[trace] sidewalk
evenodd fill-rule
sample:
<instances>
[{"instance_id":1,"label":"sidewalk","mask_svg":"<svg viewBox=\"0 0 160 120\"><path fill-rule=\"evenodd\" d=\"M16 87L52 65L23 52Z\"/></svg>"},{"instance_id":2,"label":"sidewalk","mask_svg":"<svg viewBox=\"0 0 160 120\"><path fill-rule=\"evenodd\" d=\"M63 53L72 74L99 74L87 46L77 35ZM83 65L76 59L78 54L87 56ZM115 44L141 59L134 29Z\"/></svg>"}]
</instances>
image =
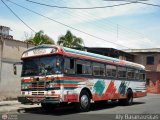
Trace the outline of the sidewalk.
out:
<instances>
[{"instance_id":1,"label":"sidewalk","mask_svg":"<svg viewBox=\"0 0 160 120\"><path fill-rule=\"evenodd\" d=\"M36 107L40 107L40 105L26 105L22 104L15 100L11 101L0 101L0 113L4 112L8 112L12 111L17 112L18 110L22 110L26 108L30 108L34 107L32 108Z\"/></svg>"}]
</instances>

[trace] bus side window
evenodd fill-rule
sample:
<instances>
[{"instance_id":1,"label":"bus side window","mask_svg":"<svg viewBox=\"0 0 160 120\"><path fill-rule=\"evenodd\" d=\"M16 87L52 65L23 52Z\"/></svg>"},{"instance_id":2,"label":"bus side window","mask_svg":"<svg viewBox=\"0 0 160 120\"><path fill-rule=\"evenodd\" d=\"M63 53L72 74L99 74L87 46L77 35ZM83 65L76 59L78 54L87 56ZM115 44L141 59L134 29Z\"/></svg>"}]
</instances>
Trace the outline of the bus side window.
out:
<instances>
[{"instance_id":1,"label":"bus side window","mask_svg":"<svg viewBox=\"0 0 160 120\"><path fill-rule=\"evenodd\" d=\"M145 73L141 72L140 71L139 79L141 80L145 80L146 78L146 77Z\"/></svg>"},{"instance_id":2,"label":"bus side window","mask_svg":"<svg viewBox=\"0 0 160 120\"><path fill-rule=\"evenodd\" d=\"M106 65L106 73L107 77L112 77L116 78L117 76L117 67L113 65Z\"/></svg>"},{"instance_id":3,"label":"bus side window","mask_svg":"<svg viewBox=\"0 0 160 120\"><path fill-rule=\"evenodd\" d=\"M82 60L77 60L76 63L76 70L77 68L76 72L77 74L90 75L92 74L92 71L91 62Z\"/></svg>"},{"instance_id":4,"label":"bus side window","mask_svg":"<svg viewBox=\"0 0 160 120\"><path fill-rule=\"evenodd\" d=\"M126 67L118 67L118 77L121 78L126 78L127 77L127 73L126 75L127 71Z\"/></svg>"},{"instance_id":5,"label":"bus side window","mask_svg":"<svg viewBox=\"0 0 160 120\"><path fill-rule=\"evenodd\" d=\"M127 71L127 75L128 79L135 79L135 70L130 68L128 68Z\"/></svg>"},{"instance_id":6,"label":"bus side window","mask_svg":"<svg viewBox=\"0 0 160 120\"><path fill-rule=\"evenodd\" d=\"M70 69L74 69L74 59L70 59Z\"/></svg>"},{"instance_id":7,"label":"bus side window","mask_svg":"<svg viewBox=\"0 0 160 120\"><path fill-rule=\"evenodd\" d=\"M79 74L83 74L83 62L85 62L81 60L77 60L76 63L76 73Z\"/></svg>"},{"instance_id":8,"label":"bus side window","mask_svg":"<svg viewBox=\"0 0 160 120\"><path fill-rule=\"evenodd\" d=\"M135 79L138 80L139 80L140 74L139 75L139 70L136 70L135 73Z\"/></svg>"},{"instance_id":9,"label":"bus side window","mask_svg":"<svg viewBox=\"0 0 160 120\"><path fill-rule=\"evenodd\" d=\"M65 58L64 72L67 74L75 74L75 60L71 58Z\"/></svg>"},{"instance_id":10,"label":"bus side window","mask_svg":"<svg viewBox=\"0 0 160 120\"><path fill-rule=\"evenodd\" d=\"M100 63L93 63L93 75L96 76L105 76L105 65Z\"/></svg>"},{"instance_id":11,"label":"bus side window","mask_svg":"<svg viewBox=\"0 0 160 120\"><path fill-rule=\"evenodd\" d=\"M87 61L84 61L83 68L83 74L90 75L92 75L92 69L91 62Z\"/></svg>"}]
</instances>

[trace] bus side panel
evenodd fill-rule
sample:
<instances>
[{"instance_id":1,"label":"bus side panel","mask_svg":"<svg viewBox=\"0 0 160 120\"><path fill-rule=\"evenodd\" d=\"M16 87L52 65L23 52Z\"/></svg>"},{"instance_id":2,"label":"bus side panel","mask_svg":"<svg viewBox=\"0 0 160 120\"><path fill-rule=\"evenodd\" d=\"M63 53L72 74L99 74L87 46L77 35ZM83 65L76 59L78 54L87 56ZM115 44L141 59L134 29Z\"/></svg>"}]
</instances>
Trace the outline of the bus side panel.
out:
<instances>
[{"instance_id":1,"label":"bus side panel","mask_svg":"<svg viewBox=\"0 0 160 120\"><path fill-rule=\"evenodd\" d=\"M127 89L129 88L132 89L133 93L133 97L141 97L146 96L146 91L145 82L136 81L138 82L133 81L117 80L97 80L93 87L92 91L93 97L93 101L104 100L118 99L122 99L126 98Z\"/></svg>"},{"instance_id":2,"label":"bus side panel","mask_svg":"<svg viewBox=\"0 0 160 120\"><path fill-rule=\"evenodd\" d=\"M73 86L72 87L73 89L71 91L71 88L66 90L66 88L65 91L66 91L65 94L66 98L69 98L69 97L66 96L72 96L71 98L78 99L74 101L78 101L80 93L83 88L87 88L91 91L92 95L92 100L94 101L105 100L118 99L122 99L126 98L126 93L128 88L132 89L134 97L141 97L146 96L146 91L145 82L135 81L116 80L98 79L88 79L90 80L85 80L82 82L77 83L76 88L73 88ZM65 100L66 101L68 99L65 99ZM76 78L75 79L76 81Z\"/></svg>"}]
</instances>

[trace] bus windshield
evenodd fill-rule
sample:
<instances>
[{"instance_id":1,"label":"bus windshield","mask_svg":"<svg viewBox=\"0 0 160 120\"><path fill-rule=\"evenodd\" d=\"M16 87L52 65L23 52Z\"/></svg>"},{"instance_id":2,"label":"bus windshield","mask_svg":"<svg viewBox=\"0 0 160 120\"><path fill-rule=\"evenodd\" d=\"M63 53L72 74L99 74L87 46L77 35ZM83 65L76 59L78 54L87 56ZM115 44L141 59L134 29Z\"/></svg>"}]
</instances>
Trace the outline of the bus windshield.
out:
<instances>
[{"instance_id":1,"label":"bus windshield","mask_svg":"<svg viewBox=\"0 0 160 120\"><path fill-rule=\"evenodd\" d=\"M62 57L55 55L53 56L45 56L33 58L28 58L23 60L22 75L22 77L31 76L41 76L46 75L61 74L62 72L63 61Z\"/></svg>"}]
</instances>

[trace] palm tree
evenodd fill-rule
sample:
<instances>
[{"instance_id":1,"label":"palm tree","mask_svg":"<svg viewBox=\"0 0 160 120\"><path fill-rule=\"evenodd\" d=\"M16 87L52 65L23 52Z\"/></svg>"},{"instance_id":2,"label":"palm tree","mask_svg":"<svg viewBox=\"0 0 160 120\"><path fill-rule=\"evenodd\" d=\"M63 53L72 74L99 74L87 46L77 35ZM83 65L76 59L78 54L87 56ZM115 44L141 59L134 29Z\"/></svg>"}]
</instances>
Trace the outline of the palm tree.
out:
<instances>
[{"instance_id":1,"label":"palm tree","mask_svg":"<svg viewBox=\"0 0 160 120\"><path fill-rule=\"evenodd\" d=\"M55 44L54 40L49 37L48 35L44 34L44 33L41 29L40 31L36 33L34 37L30 37L29 39L25 40L28 44L29 43L36 45L35 46L43 44Z\"/></svg>"},{"instance_id":2,"label":"palm tree","mask_svg":"<svg viewBox=\"0 0 160 120\"><path fill-rule=\"evenodd\" d=\"M65 35L60 36L57 42L57 44L65 47L74 48L78 48L82 49L84 47L84 43L82 38L74 36L69 30L68 30Z\"/></svg>"}]
</instances>

